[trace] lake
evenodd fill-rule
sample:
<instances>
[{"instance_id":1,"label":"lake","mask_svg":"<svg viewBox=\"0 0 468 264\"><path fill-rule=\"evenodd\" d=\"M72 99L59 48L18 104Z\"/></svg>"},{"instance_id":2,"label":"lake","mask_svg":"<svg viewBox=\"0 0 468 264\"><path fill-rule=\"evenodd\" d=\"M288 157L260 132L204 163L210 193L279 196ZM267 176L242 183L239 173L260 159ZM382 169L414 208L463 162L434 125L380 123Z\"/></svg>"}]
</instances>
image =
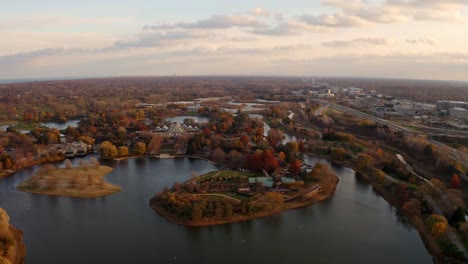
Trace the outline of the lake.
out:
<instances>
[{"instance_id":1,"label":"lake","mask_svg":"<svg viewBox=\"0 0 468 264\"><path fill-rule=\"evenodd\" d=\"M159 159L140 158L104 163L115 168L105 179L122 187L122 192L107 197L88 199L43 196L20 192L15 189L16 185L32 175L38 167L28 168L0 181L0 206L7 210L14 225L24 231L24 239L27 249L26 263L236 263L432 263L432 259L425 248L416 230L396 216L396 210L373 191L371 186L359 180L353 170L338 166L332 166L341 179L335 194L330 200L310 207L284 212L278 215L246 222L201 228L188 228L170 223L153 211L149 205L150 198L165 187L188 179L193 171L200 174L219 169L210 162L186 158L176 159ZM305 160L309 164L328 161L306 156ZM79 159L73 159L73 163L78 163Z\"/></svg>"}]
</instances>

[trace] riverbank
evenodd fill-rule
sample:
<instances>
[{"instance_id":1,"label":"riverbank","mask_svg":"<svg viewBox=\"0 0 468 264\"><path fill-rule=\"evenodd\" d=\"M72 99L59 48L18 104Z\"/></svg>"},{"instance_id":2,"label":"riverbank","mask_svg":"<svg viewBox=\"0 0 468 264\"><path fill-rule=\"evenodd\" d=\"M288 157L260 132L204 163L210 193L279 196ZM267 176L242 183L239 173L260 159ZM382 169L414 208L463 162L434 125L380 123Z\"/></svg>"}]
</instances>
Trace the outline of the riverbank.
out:
<instances>
[{"instance_id":1,"label":"riverbank","mask_svg":"<svg viewBox=\"0 0 468 264\"><path fill-rule=\"evenodd\" d=\"M22 238L23 232L17 229L10 224L10 219L7 212L2 208L0 208L0 263L5 264L23 264L24 262L26 251L24 243Z\"/></svg>"},{"instance_id":2,"label":"riverbank","mask_svg":"<svg viewBox=\"0 0 468 264\"><path fill-rule=\"evenodd\" d=\"M443 253L436 239L427 229L423 219L419 216L410 213L402 208L399 204L396 198L386 190L377 182L370 177L366 172L359 171L351 161L335 161L330 157L326 155L320 155L313 153L306 153L306 154L314 157L318 157L326 159L330 161L339 165L344 166L351 168L356 171L356 175L372 185L373 189L387 202L399 210L418 232L419 235L429 253L431 254L435 263L443 263Z\"/></svg>"},{"instance_id":3,"label":"riverbank","mask_svg":"<svg viewBox=\"0 0 468 264\"><path fill-rule=\"evenodd\" d=\"M25 262L26 250L25 246L23 242L23 232L20 230L10 225L10 231L14 238L14 244L12 245L11 252L13 252L11 256L10 261L12 264L22 264Z\"/></svg>"},{"instance_id":4,"label":"riverbank","mask_svg":"<svg viewBox=\"0 0 468 264\"><path fill-rule=\"evenodd\" d=\"M323 178L321 182L317 182L316 184L327 184L327 186L310 196L308 194L314 192L309 188L305 188L298 194L296 199L286 202L281 201L280 203L272 202L271 210L265 210L256 212L252 212L247 214L243 214L238 211L227 217L204 217L199 220L197 220L182 218L167 210L161 203L156 194L150 201L150 207L163 217L173 223L180 225L192 227L200 227L218 225L252 220L278 214L284 211L307 207L324 201L331 198L335 191L339 181L338 176L330 173L328 176ZM264 202L267 198L260 198L256 200ZM182 184L183 185L192 181L192 179Z\"/></svg>"},{"instance_id":5,"label":"riverbank","mask_svg":"<svg viewBox=\"0 0 468 264\"><path fill-rule=\"evenodd\" d=\"M58 196L64 196L80 198L91 198L105 196L119 192L122 188L108 183L104 181L104 176L112 171L113 168L105 166L77 166L79 167L67 168L60 168L48 167L40 169L36 174L24 182L18 185L18 190L31 193Z\"/></svg>"}]
</instances>

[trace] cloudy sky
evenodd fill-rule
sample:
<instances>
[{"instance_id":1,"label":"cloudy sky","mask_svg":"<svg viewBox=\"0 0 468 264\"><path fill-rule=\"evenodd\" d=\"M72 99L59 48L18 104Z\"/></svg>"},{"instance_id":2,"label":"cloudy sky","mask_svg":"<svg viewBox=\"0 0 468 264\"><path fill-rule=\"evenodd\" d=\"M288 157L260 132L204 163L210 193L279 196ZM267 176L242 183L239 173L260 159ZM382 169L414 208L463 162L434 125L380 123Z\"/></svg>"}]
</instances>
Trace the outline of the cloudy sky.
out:
<instances>
[{"instance_id":1,"label":"cloudy sky","mask_svg":"<svg viewBox=\"0 0 468 264\"><path fill-rule=\"evenodd\" d=\"M163 1L159 0L86 0L76 1L54 0L17 0L2 2L0 12L0 79L26 78L75 77L145 75L311 75L444 79L468 81L468 0L232 0Z\"/></svg>"}]
</instances>

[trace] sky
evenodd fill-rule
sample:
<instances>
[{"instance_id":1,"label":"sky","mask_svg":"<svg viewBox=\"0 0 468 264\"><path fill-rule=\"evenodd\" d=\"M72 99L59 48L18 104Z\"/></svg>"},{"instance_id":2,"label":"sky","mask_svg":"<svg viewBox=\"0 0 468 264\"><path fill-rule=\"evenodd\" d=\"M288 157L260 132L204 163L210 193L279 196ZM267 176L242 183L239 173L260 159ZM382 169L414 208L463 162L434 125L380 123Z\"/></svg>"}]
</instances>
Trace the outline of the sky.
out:
<instances>
[{"instance_id":1,"label":"sky","mask_svg":"<svg viewBox=\"0 0 468 264\"><path fill-rule=\"evenodd\" d=\"M189 1L173 0L169 1L155 0L84 0L78 1L56 0L0 0L0 79L161 75L217 75L332 76L371 77L452 80L468 81L468 0L242 0L205 0Z\"/></svg>"}]
</instances>

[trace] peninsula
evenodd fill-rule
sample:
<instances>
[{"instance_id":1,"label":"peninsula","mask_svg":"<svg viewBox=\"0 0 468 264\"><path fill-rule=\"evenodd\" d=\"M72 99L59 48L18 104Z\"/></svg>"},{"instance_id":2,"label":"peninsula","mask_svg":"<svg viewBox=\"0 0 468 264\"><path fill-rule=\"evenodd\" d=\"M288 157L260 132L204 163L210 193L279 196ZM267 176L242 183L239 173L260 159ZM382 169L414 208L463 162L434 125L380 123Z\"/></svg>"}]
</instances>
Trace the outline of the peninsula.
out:
<instances>
[{"instance_id":1,"label":"peninsula","mask_svg":"<svg viewBox=\"0 0 468 264\"><path fill-rule=\"evenodd\" d=\"M119 192L122 188L108 183L104 181L104 176L113 170L111 167L95 165L83 165L75 167L68 166L65 168L57 168L50 164L45 165L38 172L29 179L19 185L18 189L25 192L40 194L59 196L77 197L84 198L89 198L105 196Z\"/></svg>"},{"instance_id":2,"label":"peninsula","mask_svg":"<svg viewBox=\"0 0 468 264\"><path fill-rule=\"evenodd\" d=\"M272 215L287 210L308 206L325 200L331 197L334 192L339 181L338 177L329 169L327 165L318 163L303 179L299 177L291 178L265 175L235 171L214 171L192 179L181 184L176 184L169 190L156 194L150 201L151 207L158 213L170 221L184 226L208 226L249 220Z\"/></svg>"}]
</instances>

